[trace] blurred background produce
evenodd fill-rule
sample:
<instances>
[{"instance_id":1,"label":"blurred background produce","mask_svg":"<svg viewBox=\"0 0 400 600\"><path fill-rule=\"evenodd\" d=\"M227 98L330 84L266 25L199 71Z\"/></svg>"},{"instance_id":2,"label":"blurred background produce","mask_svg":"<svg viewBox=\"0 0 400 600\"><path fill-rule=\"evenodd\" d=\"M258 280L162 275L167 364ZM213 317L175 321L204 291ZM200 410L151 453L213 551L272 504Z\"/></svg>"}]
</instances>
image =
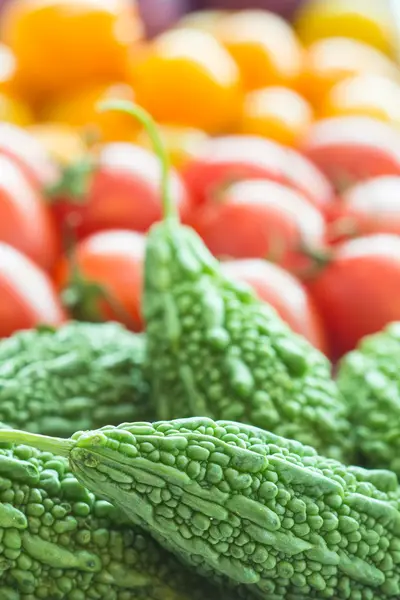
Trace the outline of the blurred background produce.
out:
<instances>
[{"instance_id":1,"label":"blurred background produce","mask_svg":"<svg viewBox=\"0 0 400 600\"><path fill-rule=\"evenodd\" d=\"M400 28L393 2L378 0L3 0L0 4L0 337L42 322L56 325L71 317L98 321L115 319L136 331L143 329L141 314L142 267L147 230L161 215L159 186L160 169L147 135L135 121L120 113L99 113L98 102L113 98L132 100L147 109L157 121L173 167L172 192L184 222L192 225L232 275L253 286L263 301L271 303L292 327L335 360L365 336L400 318Z\"/></svg>"}]
</instances>

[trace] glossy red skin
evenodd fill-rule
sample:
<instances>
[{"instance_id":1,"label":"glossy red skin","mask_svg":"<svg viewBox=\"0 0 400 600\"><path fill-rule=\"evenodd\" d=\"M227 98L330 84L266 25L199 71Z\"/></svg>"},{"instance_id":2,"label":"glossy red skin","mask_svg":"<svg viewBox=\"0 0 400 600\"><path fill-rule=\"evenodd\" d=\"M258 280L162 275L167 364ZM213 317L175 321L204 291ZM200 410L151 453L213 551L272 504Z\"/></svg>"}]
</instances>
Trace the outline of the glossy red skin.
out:
<instances>
[{"instance_id":1,"label":"glossy red skin","mask_svg":"<svg viewBox=\"0 0 400 600\"><path fill-rule=\"evenodd\" d=\"M336 218L330 223L328 236L330 240L335 243L349 237L377 233L392 233L400 235L400 175L398 176L382 176L359 183L346 191L341 202L338 207Z\"/></svg>"},{"instance_id":2,"label":"glossy red skin","mask_svg":"<svg viewBox=\"0 0 400 600\"><path fill-rule=\"evenodd\" d=\"M184 167L182 174L195 203L200 204L206 203L211 194L220 188L234 181L244 179L269 179L286 185L304 194L315 206L324 210L334 201L333 191L331 185L312 163L295 150L283 146L273 141L255 136L233 135L208 140L202 145L200 153Z\"/></svg>"},{"instance_id":3,"label":"glossy red skin","mask_svg":"<svg viewBox=\"0 0 400 600\"><path fill-rule=\"evenodd\" d=\"M17 250L6 244L0 242L0 338L12 335L15 331L32 328L41 324L56 326L60 325L66 320L67 316L61 304L53 284L48 275L27 257Z\"/></svg>"},{"instance_id":4,"label":"glossy red skin","mask_svg":"<svg viewBox=\"0 0 400 600\"><path fill-rule=\"evenodd\" d=\"M214 255L221 258L269 258L290 270L301 268L305 265L304 253L299 251L302 241L310 248L322 248L325 240L325 224L322 214L299 192L273 181L263 180L246 180L234 184L218 195L213 203L206 204L193 213L191 223Z\"/></svg>"},{"instance_id":5,"label":"glossy red skin","mask_svg":"<svg viewBox=\"0 0 400 600\"><path fill-rule=\"evenodd\" d=\"M143 324L141 313L142 278L146 239L144 235L135 232L123 230L111 230L94 234L79 243L75 251L75 261L81 276L91 282L95 282L101 285L123 310L123 312L113 310L105 300L99 300L98 306L104 320L115 320L121 322L134 331L139 331L143 329ZM58 289L64 288L68 283L70 272L70 266L64 257L60 262L56 271L56 281Z\"/></svg>"},{"instance_id":6,"label":"glossy red skin","mask_svg":"<svg viewBox=\"0 0 400 600\"><path fill-rule=\"evenodd\" d=\"M58 257L60 249L60 244L52 217L44 199L34 184L28 178L16 163L12 159L0 154L0 240L16 248L25 254L41 267L48 271L52 269Z\"/></svg>"},{"instance_id":7,"label":"glossy red skin","mask_svg":"<svg viewBox=\"0 0 400 600\"><path fill-rule=\"evenodd\" d=\"M332 260L307 286L323 319L335 360L354 348L362 337L379 331L392 321L400 320L400 236L383 234L367 236L346 241L335 248Z\"/></svg>"},{"instance_id":8,"label":"glossy red skin","mask_svg":"<svg viewBox=\"0 0 400 600\"><path fill-rule=\"evenodd\" d=\"M290 326L292 330L302 335L307 339L317 348L326 354L328 353L326 338L323 328L321 319L308 292L299 280L278 266L264 260L256 259L228 261L222 263L222 269L225 275L235 280L249 284L254 290L259 298L273 307L284 321Z\"/></svg>"},{"instance_id":9,"label":"glossy red skin","mask_svg":"<svg viewBox=\"0 0 400 600\"><path fill-rule=\"evenodd\" d=\"M300 144L300 150L319 168L338 190L346 189L358 181L383 175L400 175L400 131L389 124L369 117L348 116L330 118L315 122L309 129L307 134Z\"/></svg>"},{"instance_id":10,"label":"glossy red skin","mask_svg":"<svg viewBox=\"0 0 400 600\"><path fill-rule=\"evenodd\" d=\"M58 169L39 142L30 134L22 128L7 122L0 122L0 154L13 159L19 166L30 180L37 186L42 189L53 184L58 175Z\"/></svg>"},{"instance_id":11,"label":"glossy red skin","mask_svg":"<svg viewBox=\"0 0 400 600\"><path fill-rule=\"evenodd\" d=\"M146 232L152 224L162 219L162 211L160 189L160 163L158 158L148 150L130 143L111 143L103 146L99 153L97 166L88 180L88 187L86 195L79 204L72 204L68 198L55 198L53 209L59 221L67 221L72 224L79 239L95 232L107 229L127 229L142 232ZM172 169L171 174L171 193L183 220L187 215L190 203L186 189L178 173Z\"/></svg>"}]
</instances>

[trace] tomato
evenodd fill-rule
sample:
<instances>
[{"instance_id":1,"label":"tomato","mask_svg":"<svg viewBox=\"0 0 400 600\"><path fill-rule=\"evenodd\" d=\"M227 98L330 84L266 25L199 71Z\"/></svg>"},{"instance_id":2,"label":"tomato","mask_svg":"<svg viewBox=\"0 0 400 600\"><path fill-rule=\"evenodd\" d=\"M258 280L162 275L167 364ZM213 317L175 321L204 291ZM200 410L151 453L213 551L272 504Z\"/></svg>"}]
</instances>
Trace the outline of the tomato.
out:
<instances>
[{"instance_id":1,"label":"tomato","mask_svg":"<svg viewBox=\"0 0 400 600\"><path fill-rule=\"evenodd\" d=\"M46 106L42 111L42 118L46 121L64 123L76 128L87 137L104 142L111 141L133 141L139 127L136 121L125 114L116 111L98 112L98 103L111 99L134 100L134 93L132 87L124 83L106 84L91 84L65 94Z\"/></svg>"},{"instance_id":2,"label":"tomato","mask_svg":"<svg viewBox=\"0 0 400 600\"><path fill-rule=\"evenodd\" d=\"M324 245L325 227L323 216L302 194L279 183L260 180L245 180L232 185L222 192L213 200L193 213L191 223L213 254L219 257L244 258L270 258L288 268L300 268L305 264L300 251L301 243L310 248L319 248Z\"/></svg>"},{"instance_id":3,"label":"tomato","mask_svg":"<svg viewBox=\"0 0 400 600\"><path fill-rule=\"evenodd\" d=\"M234 181L242 179L270 179L286 185L301 192L317 207L324 208L330 205L333 199L333 192L330 184L327 180L310 161L294 150L286 148L275 142L255 136L236 135L214 138L203 144L196 156L181 171L196 204L205 203L210 195L219 189Z\"/></svg>"},{"instance_id":4,"label":"tomato","mask_svg":"<svg viewBox=\"0 0 400 600\"><path fill-rule=\"evenodd\" d=\"M386 121L400 127L400 84L382 76L374 75L359 75L347 79L335 85L331 90L322 104L320 114L326 117L348 115L363 115Z\"/></svg>"},{"instance_id":5,"label":"tomato","mask_svg":"<svg viewBox=\"0 0 400 600\"><path fill-rule=\"evenodd\" d=\"M33 136L23 129L9 123L0 122L0 156L3 155L10 157L15 161L29 178L33 182L41 188L54 183L58 173L55 165L48 154L40 144Z\"/></svg>"},{"instance_id":6,"label":"tomato","mask_svg":"<svg viewBox=\"0 0 400 600\"><path fill-rule=\"evenodd\" d=\"M339 206L337 215L329 227L329 239L334 242L353 235L357 236L374 233L394 233L400 235L400 176L381 176L357 184L346 191L343 195L343 201Z\"/></svg>"},{"instance_id":7,"label":"tomato","mask_svg":"<svg viewBox=\"0 0 400 600\"><path fill-rule=\"evenodd\" d=\"M146 238L139 233L122 230L111 230L90 235L76 247L71 261L63 257L56 270L56 283L59 290L64 290L64 298L73 316L86 320L102 321L110 319L120 321L133 330L140 331L143 326L140 309L142 289L142 277Z\"/></svg>"},{"instance_id":8,"label":"tomato","mask_svg":"<svg viewBox=\"0 0 400 600\"><path fill-rule=\"evenodd\" d=\"M300 8L294 21L295 28L301 39L305 44L309 44L318 39L339 36L352 38L362 41L392 57L396 57L397 49L397 40L398 34L395 20L392 13L390 3L379 0L307 0Z\"/></svg>"},{"instance_id":9,"label":"tomato","mask_svg":"<svg viewBox=\"0 0 400 600\"><path fill-rule=\"evenodd\" d=\"M155 119L163 123L199 128L212 133L229 131L236 127L239 119L243 98L239 72L235 63L227 51L211 34L193 29L180 28L166 33L155 39L143 53L140 59L135 60L132 65L132 82L138 103L150 112Z\"/></svg>"},{"instance_id":10,"label":"tomato","mask_svg":"<svg viewBox=\"0 0 400 600\"><path fill-rule=\"evenodd\" d=\"M142 36L143 29L134 0L15 0L8 4L2 16L1 29L2 37L15 54L18 64L19 78L22 86L28 97L47 98L48 94L58 94L91 80L119 80L125 78L129 51Z\"/></svg>"},{"instance_id":11,"label":"tomato","mask_svg":"<svg viewBox=\"0 0 400 600\"><path fill-rule=\"evenodd\" d=\"M61 123L56 123L49 122L45 123L38 123L25 128L39 143L43 150L52 160L61 165L66 165L83 158L87 152L87 147L81 135L75 129L68 125Z\"/></svg>"},{"instance_id":12,"label":"tomato","mask_svg":"<svg viewBox=\"0 0 400 600\"><path fill-rule=\"evenodd\" d=\"M57 235L49 210L37 189L12 159L0 155L0 240L20 250L43 268L49 270L53 267L59 250Z\"/></svg>"},{"instance_id":13,"label":"tomato","mask_svg":"<svg viewBox=\"0 0 400 600\"><path fill-rule=\"evenodd\" d=\"M188 127L182 127L167 125L160 125L158 129L163 141L165 147L168 152L171 163L177 168L182 168L191 158L195 157L200 147L208 138L207 134L201 130ZM143 147L151 149L152 144L145 130L143 130L137 135L136 142Z\"/></svg>"},{"instance_id":14,"label":"tomato","mask_svg":"<svg viewBox=\"0 0 400 600\"><path fill-rule=\"evenodd\" d=\"M378 234L345 241L334 249L332 258L313 280L308 283L308 288L324 321L336 359L354 348L362 337L377 332L391 322L400 320L400 236L387 234Z\"/></svg>"},{"instance_id":15,"label":"tomato","mask_svg":"<svg viewBox=\"0 0 400 600\"><path fill-rule=\"evenodd\" d=\"M302 69L302 48L290 25L277 15L271 12L251 9L234 13L223 18L218 22L216 34L218 38L226 47L238 65L243 79L246 90L253 90L269 85L296 85Z\"/></svg>"},{"instance_id":16,"label":"tomato","mask_svg":"<svg viewBox=\"0 0 400 600\"><path fill-rule=\"evenodd\" d=\"M223 273L230 278L249 284L254 290L259 298L273 307L292 330L304 336L312 344L326 354L327 350L327 345L321 319L307 290L299 280L278 266L264 260L253 259L247 260L226 261L221 264Z\"/></svg>"},{"instance_id":17,"label":"tomato","mask_svg":"<svg viewBox=\"0 0 400 600\"><path fill-rule=\"evenodd\" d=\"M16 86L16 80L17 64L16 59L13 53L10 48L0 42L0 93L11 93L15 92Z\"/></svg>"},{"instance_id":18,"label":"tomato","mask_svg":"<svg viewBox=\"0 0 400 600\"><path fill-rule=\"evenodd\" d=\"M263 136L289 146L296 145L299 138L305 134L313 119L313 110L307 101L295 91L282 87L272 86L251 92L246 97L241 129L244 134L251 134Z\"/></svg>"},{"instance_id":19,"label":"tomato","mask_svg":"<svg viewBox=\"0 0 400 600\"><path fill-rule=\"evenodd\" d=\"M17 250L0 241L0 338L9 336L18 330L27 329L43 324L58 326L66 320L66 314L61 305L53 284L47 274L27 257Z\"/></svg>"},{"instance_id":20,"label":"tomato","mask_svg":"<svg viewBox=\"0 0 400 600\"><path fill-rule=\"evenodd\" d=\"M53 191L53 210L59 222L63 223L67 220L68 227L72 227L79 238L100 230L124 228L144 232L156 221L161 220L162 212L160 189L160 181L161 169L159 160L153 153L136 145L125 143L110 143L101 147L97 156L93 158L92 164L78 163L67 166L64 172L64 178ZM178 173L172 169L171 176L171 188L172 194L182 217L186 217L190 202L186 189Z\"/></svg>"},{"instance_id":21,"label":"tomato","mask_svg":"<svg viewBox=\"0 0 400 600\"><path fill-rule=\"evenodd\" d=\"M394 81L400 82L400 72L397 64L380 51L362 42L350 38L338 37L333 37L315 41L306 51L303 71L301 77L301 83L300 88L302 92L315 106L319 107L328 93L334 85L342 81L348 77L360 74L380 75L389 78Z\"/></svg>"},{"instance_id":22,"label":"tomato","mask_svg":"<svg viewBox=\"0 0 400 600\"><path fill-rule=\"evenodd\" d=\"M300 147L303 152L330 180L338 190L348 187L357 181L381 175L400 175L400 132L388 124L372 118L360 116L345 116L324 119L315 122L301 142Z\"/></svg>"}]
</instances>

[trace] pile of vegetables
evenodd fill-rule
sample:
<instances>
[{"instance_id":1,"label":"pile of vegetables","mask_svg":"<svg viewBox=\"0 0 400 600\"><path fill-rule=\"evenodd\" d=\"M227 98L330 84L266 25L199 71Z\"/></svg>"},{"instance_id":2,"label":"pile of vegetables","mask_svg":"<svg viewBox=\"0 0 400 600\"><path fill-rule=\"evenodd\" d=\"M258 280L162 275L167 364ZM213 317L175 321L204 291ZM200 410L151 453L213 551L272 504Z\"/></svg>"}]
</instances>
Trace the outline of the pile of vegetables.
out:
<instances>
[{"instance_id":1,"label":"pile of vegetables","mask_svg":"<svg viewBox=\"0 0 400 600\"><path fill-rule=\"evenodd\" d=\"M0 54L12 66L0 79L0 155L0 275L0 600L355 600L400 599L400 113L400 81L394 21L384 7L367 1L356 9L353 0L310 0L298 8L292 25L268 10L229 11L219 5L181 17L167 32L144 38L143 7L124 0L99 3L77 0L73 8L63 0L9 0L3 12Z\"/></svg>"}]
</instances>

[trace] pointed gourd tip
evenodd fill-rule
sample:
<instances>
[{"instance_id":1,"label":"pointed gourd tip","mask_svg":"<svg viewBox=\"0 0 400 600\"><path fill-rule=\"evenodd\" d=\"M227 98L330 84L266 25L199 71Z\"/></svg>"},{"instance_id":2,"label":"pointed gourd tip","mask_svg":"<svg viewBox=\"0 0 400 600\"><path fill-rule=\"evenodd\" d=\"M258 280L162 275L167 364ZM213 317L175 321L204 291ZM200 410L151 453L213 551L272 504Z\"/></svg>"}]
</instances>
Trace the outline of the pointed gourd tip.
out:
<instances>
[{"instance_id":1,"label":"pointed gourd tip","mask_svg":"<svg viewBox=\"0 0 400 600\"><path fill-rule=\"evenodd\" d=\"M177 208L171 197L170 174L170 170L169 157L156 123L150 113L140 106L129 101L116 99L99 102L95 108L100 112L115 111L127 114L139 121L146 131L152 143L154 152L159 160L161 165L161 195L164 218L171 218L176 219L178 216Z\"/></svg>"},{"instance_id":2,"label":"pointed gourd tip","mask_svg":"<svg viewBox=\"0 0 400 600\"><path fill-rule=\"evenodd\" d=\"M59 438L36 434L18 430L10 429L0 429L0 443L4 443L21 444L33 447L40 451L47 452L64 457L68 457L75 444L73 440L69 439Z\"/></svg>"}]
</instances>

